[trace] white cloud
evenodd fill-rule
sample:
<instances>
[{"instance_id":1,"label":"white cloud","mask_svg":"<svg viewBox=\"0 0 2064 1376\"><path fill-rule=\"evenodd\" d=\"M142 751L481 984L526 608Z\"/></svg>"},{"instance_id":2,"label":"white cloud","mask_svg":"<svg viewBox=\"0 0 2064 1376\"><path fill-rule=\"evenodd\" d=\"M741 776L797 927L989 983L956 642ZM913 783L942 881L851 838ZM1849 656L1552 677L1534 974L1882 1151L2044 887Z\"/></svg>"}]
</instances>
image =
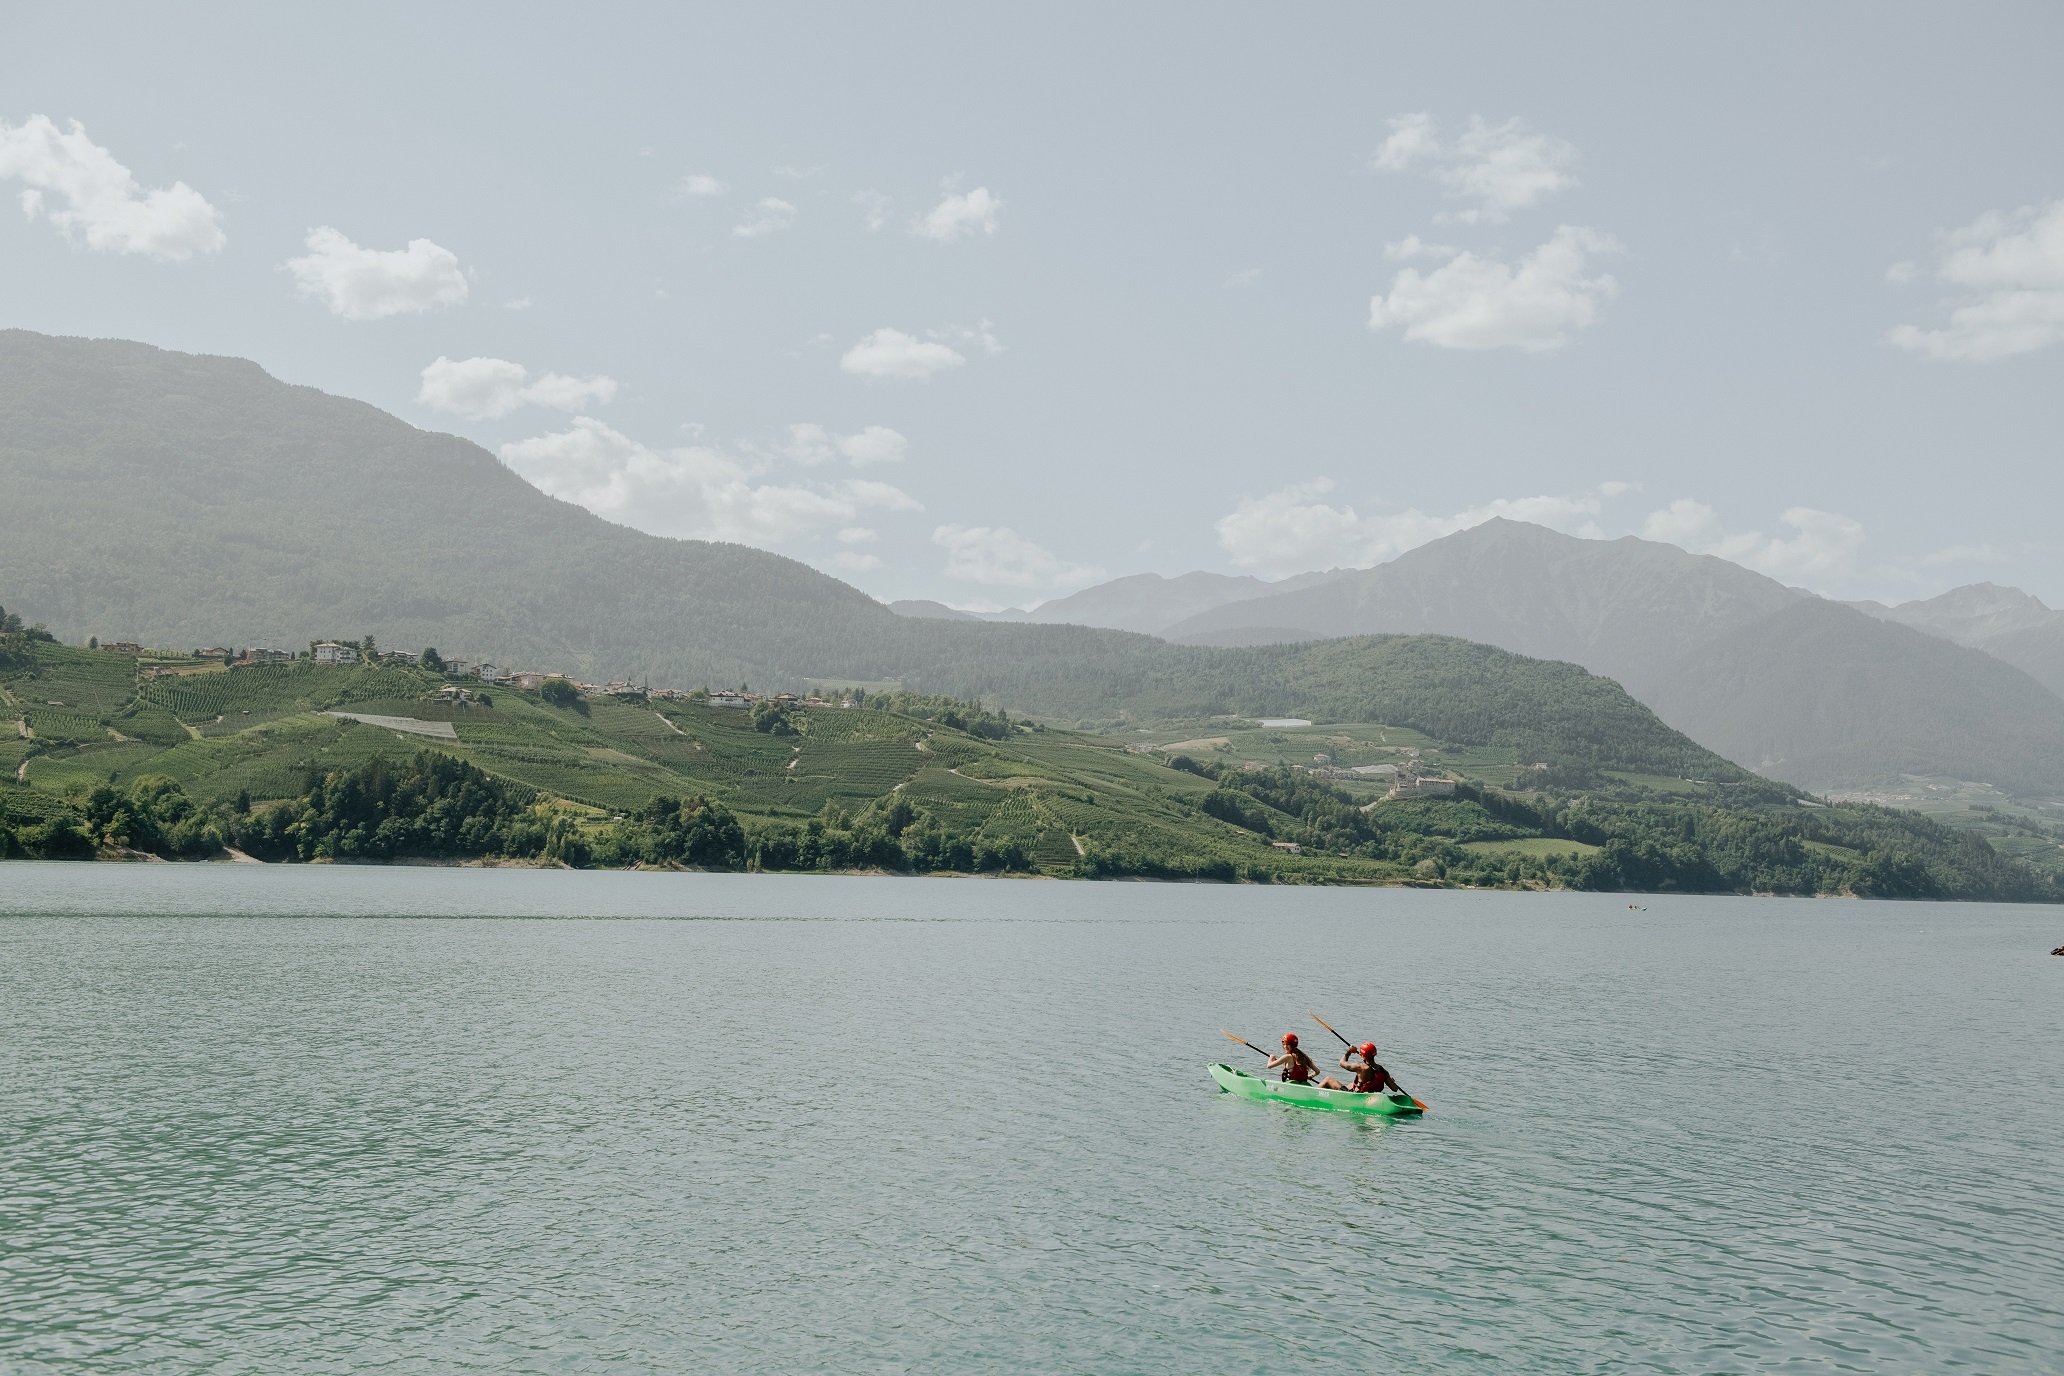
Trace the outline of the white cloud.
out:
<instances>
[{"instance_id":1,"label":"white cloud","mask_svg":"<svg viewBox=\"0 0 2064 1376\"><path fill-rule=\"evenodd\" d=\"M962 366L967 360L960 352L938 341L920 339L897 329L885 327L874 331L854 344L840 359L840 366L844 371L864 377L924 380L941 371Z\"/></svg>"},{"instance_id":2,"label":"white cloud","mask_svg":"<svg viewBox=\"0 0 2064 1376\"><path fill-rule=\"evenodd\" d=\"M309 254L285 263L300 292L323 302L333 313L350 320L373 320L406 313L418 313L462 303L470 287L455 255L428 239L413 239L404 249L385 251L363 248L332 227L319 227L308 232L305 243Z\"/></svg>"},{"instance_id":3,"label":"white cloud","mask_svg":"<svg viewBox=\"0 0 2064 1376\"><path fill-rule=\"evenodd\" d=\"M1413 234L1402 240L1387 243L1382 251L1385 259L1393 261L1407 261L1419 258L1452 258L1463 252L1460 247L1428 242Z\"/></svg>"},{"instance_id":4,"label":"white cloud","mask_svg":"<svg viewBox=\"0 0 2064 1376\"><path fill-rule=\"evenodd\" d=\"M891 198L878 190L867 189L854 193L851 202L861 209L863 225L870 232L879 231L889 223L893 203Z\"/></svg>"},{"instance_id":5,"label":"white cloud","mask_svg":"<svg viewBox=\"0 0 2064 1376\"><path fill-rule=\"evenodd\" d=\"M842 571L852 573L863 573L883 567L883 561L879 556L869 552L850 549L842 549L831 555L829 562L832 566Z\"/></svg>"},{"instance_id":6,"label":"white cloud","mask_svg":"<svg viewBox=\"0 0 2064 1376\"><path fill-rule=\"evenodd\" d=\"M1862 524L1842 514L1796 506L1781 513L1779 521L1790 533L1775 535L1755 531L1728 532L1715 509L1691 498L1680 498L1648 516L1641 531L1644 538L1674 544L1693 552L1717 556L1781 579L1841 577L1855 572L1866 536Z\"/></svg>"},{"instance_id":7,"label":"white cloud","mask_svg":"<svg viewBox=\"0 0 2064 1376\"><path fill-rule=\"evenodd\" d=\"M1941 235L1934 276L1957 293L1944 303L1951 308L1947 325L1937 329L1901 324L1887 334L1892 344L1941 360L1987 362L2025 353L2064 341L2064 199L2007 212L1989 212L1971 224ZM1887 276L1896 283L1912 279L1917 270L1910 264L1896 264Z\"/></svg>"},{"instance_id":8,"label":"white cloud","mask_svg":"<svg viewBox=\"0 0 2064 1376\"><path fill-rule=\"evenodd\" d=\"M1676 545L1688 549L1696 549L1711 540L1719 537L1721 524L1717 512L1710 506L1689 498L1678 498L1666 507L1650 513L1643 525L1641 532L1642 538Z\"/></svg>"},{"instance_id":9,"label":"white cloud","mask_svg":"<svg viewBox=\"0 0 2064 1376\"><path fill-rule=\"evenodd\" d=\"M606 375L582 378L550 373L533 378L525 367L511 361L482 357L455 361L441 356L422 370L418 402L432 409L477 420L498 418L526 405L578 412L593 404L612 401L619 385Z\"/></svg>"},{"instance_id":10,"label":"white cloud","mask_svg":"<svg viewBox=\"0 0 2064 1376\"><path fill-rule=\"evenodd\" d=\"M1253 285L1262 276L1263 270L1259 267L1251 267L1231 274L1226 280L1224 286L1231 288L1245 288Z\"/></svg>"},{"instance_id":11,"label":"white cloud","mask_svg":"<svg viewBox=\"0 0 2064 1376\"><path fill-rule=\"evenodd\" d=\"M994 235L1003 203L984 186L965 193L949 193L927 213L911 222L910 231L918 236L949 244L972 234Z\"/></svg>"},{"instance_id":12,"label":"white cloud","mask_svg":"<svg viewBox=\"0 0 2064 1376\"><path fill-rule=\"evenodd\" d=\"M1442 143L1434 117L1423 112L1393 117L1389 135L1369 161L1372 171L1403 172L1423 169L1453 198L1474 202L1468 209L1443 214L1439 219L1463 223L1498 223L1516 211L1537 205L1578 184L1573 172L1578 151L1565 140L1532 129L1517 117L1495 125L1475 115L1452 143Z\"/></svg>"},{"instance_id":13,"label":"white cloud","mask_svg":"<svg viewBox=\"0 0 2064 1376\"><path fill-rule=\"evenodd\" d=\"M1413 268L1400 269L1387 294L1371 298L1370 329L1402 328L1405 339L1458 349L1516 348L1530 352L1548 352L1567 345L1575 332L1594 324L1600 304L1616 294L1619 286L1610 275L1592 271L1590 258L1621 250L1613 237L1584 227L1561 226L1549 240L1513 264L1463 251L1427 274Z\"/></svg>"},{"instance_id":14,"label":"white cloud","mask_svg":"<svg viewBox=\"0 0 2064 1376\"><path fill-rule=\"evenodd\" d=\"M17 126L0 121L0 176L26 183L19 200L27 217L45 216L66 236L79 236L92 249L177 261L221 249L226 241L215 207L182 180L169 187L146 191L108 150L92 142L78 120L63 130L47 116L36 115Z\"/></svg>"},{"instance_id":15,"label":"white cloud","mask_svg":"<svg viewBox=\"0 0 2064 1376\"><path fill-rule=\"evenodd\" d=\"M828 170L828 164L821 163L807 166L790 164L777 165L773 170L775 175L791 180L805 180L813 178Z\"/></svg>"},{"instance_id":16,"label":"white cloud","mask_svg":"<svg viewBox=\"0 0 2064 1376\"><path fill-rule=\"evenodd\" d=\"M954 579L988 585L1027 588L1057 588L1086 585L1105 576L1102 568L1069 562L1006 527L975 527L952 524L936 527L931 541L948 552L944 572Z\"/></svg>"},{"instance_id":17,"label":"white cloud","mask_svg":"<svg viewBox=\"0 0 2064 1376\"><path fill-rule=\"evenodd\" d=\"M1990 565L2007 563L2010 557L1997 547L1989 544L1972 545L1960 544L1936 549L1923 556L1919 561L1923 566L1930 567L1982 564Z\"/></svg>"},{"instance_id":18,"label":"white cloud","mask_svg":"<svg viewBox=\"0 0 2064 1376\"><path fill-rule=\"evenodd\" d=\"M1369 162L1373 170L1388 172L1406 171L1440 156L1441 152L1436 121L1430 113L1420 112L1395 116L1388 122L1391 132Z\"/></svg>"},{"instance_id":19,"label":"white cloud","mask_svg":"<svg viewBox=\"0 0 2064 1376\"><path fill-rule=\"evenodd\" d=\"M876 542L880 538L875 530L865 527L848 527L838 531L835 538L841 543L850 545Z\"/></svg>"},{"instance_id":20,"label":"white cloud","mask_svg":"<svg viewBox=\"0 0 2064 1376\"><path fill-rule=\"evenodd\" d=\"M903 435L891 428L877 425L868 425L856 434L840 437L836 441L840 454L856 466L899 461L905 456L908 443Z\"/></svg>"},{"instance_id":21,"label":"white cloud","mask_svg":"<svg viewBox=\"0 0 2064 1376\"><path fill-rule=\"evenodd\" d=\"M842 459L856 466L899 461L906 455L908 441L902 434L888 427L870 424L855 434L839 435L818 424L799 423L788 426L787 438L777 451L790 460L808 465L822 464Z\"/></svg>"},{"instance_id":22,"label":"white cloud","mask_svg":"<svg viewBox=\"0 0 2064 1376\"><path fill-rule=\"evenodd\" d=\"M979 349L984 353L992 356L1000 354L1006 350L993 331L992 323L984 318L974 327L955 326L938 328L927 332L928 337L936 341L953 343Z\"/></svg>"},{"instance_id":23,"label":"white cloud","mask_svg":"<svg viewBox=\"0 0 2064 1376\"><path fill-rule=\"evenodd\" d=\"M722 197L731 189L728 184L712 175L698 173L685 176L676 184L675 193L677 199Z\"/></svg>"},{"instance_id":24,"label":"white cloud","mask_svg":"<svg viewBox=\"0 0 2064 1376\"><path fill-rule=\"evenodd\" d=\"M499 456L514 471L548 494L577 503L607 518L656 534L768 546L797 541L850 526L866 510L922 510L912 497L889 484L857 480L832 483L758 482L759 468L749 459L702 444L665 451L653 449L592 418L578 417L569 430L503 445Z\"/></svg>"},{"instance_id":25,"label":"white cloud","mask_svg":"<svg viewBox=\"0 0 2064 1376\"><path fill-rule=\"evenodd\" d=\"M1589 493L1500 498L1451 514L1429 514L1415 508L1396 513L1363 515L1352 506L1322 500L1334 489L1331 479L1322 478L1242 500L1215 524L1220 544L1235 565L1281 575L1332 567L1366 567L1431 541L1498 517L1535 523L1592 539L1604 535L1597 522L1605 500L1624 494L1627 484L1607 483Z\"/></svg>"},{"instance_id":26,"label":"white cloud","mask_svg":"<svg viewBox=\"0 0 2064 1376\"><path fill-rule=\"evenodd\" d=\"M770 197L757 201L749 214L733 228L732 235L744 238L759 237L785 230L793 224L797 215L796 206L784 200Z\"/></svg>"},{"instance_id":27,"label":"white cloud","mask_svg":"<svg viewBox=\"0 0 2064 1376\"><path fill-rule=\"evenodd\" d=\"M519 312L531 309L534 303L532 298L526 296L503 301L503 309Z\"/></svg>"}]
</instances>

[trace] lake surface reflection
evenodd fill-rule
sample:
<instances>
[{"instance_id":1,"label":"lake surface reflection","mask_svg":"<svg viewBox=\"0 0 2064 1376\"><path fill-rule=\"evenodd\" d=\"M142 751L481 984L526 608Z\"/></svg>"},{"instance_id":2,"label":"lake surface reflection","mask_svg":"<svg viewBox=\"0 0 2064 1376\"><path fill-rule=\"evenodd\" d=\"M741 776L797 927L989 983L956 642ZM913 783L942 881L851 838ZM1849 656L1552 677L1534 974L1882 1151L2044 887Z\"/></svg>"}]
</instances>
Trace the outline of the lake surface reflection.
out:
<instances>
[{"instance_id":1,"label":"lake surface reflection","mask_svg":"<svg viewBox=\"0 0 2064 1376\"><path fill-rule=\"evenodd\" d=\"M2064 1145L2057 909L1702 899L1447 893L968 881L353 869L0 864L0 1368L12 1371L1417 1371L2054 1370L2064 1343L2064 1215L2055 1180ZM1202 1067L1294 1028L1330 1060L1306 1009L1381 1045L1394 1072L1435 1111L1421 1122L1355 1121L1220 1096Z\"/></svg>"}]
</instances>

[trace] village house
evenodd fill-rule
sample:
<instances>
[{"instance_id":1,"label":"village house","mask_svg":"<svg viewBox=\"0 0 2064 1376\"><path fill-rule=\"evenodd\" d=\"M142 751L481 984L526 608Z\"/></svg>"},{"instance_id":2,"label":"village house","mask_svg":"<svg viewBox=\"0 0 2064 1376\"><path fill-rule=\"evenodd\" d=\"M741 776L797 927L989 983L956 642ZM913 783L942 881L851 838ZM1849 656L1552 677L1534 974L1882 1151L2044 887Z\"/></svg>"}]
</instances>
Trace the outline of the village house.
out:
<instances>
[{"instance_id":1,"label":"village house","mask_svg":"<svg viewBox=\"0 0 2064 1376\"><path fill-rule=\"evenodd\" d=\"M291 651L262 648L252 648L245 651L241 662L247 665L290 662L295 657Z\"/></svg>"},{"instance_id":2,"label":"village house","mask_svg":"<svg viewBox=\"0 0 2064 1376\"><path fill-rule=\"evenodd\" d=\"M724 708L749 708L753 700L744 694L728 691L717 691L710 694L708 700L709 706Z\"/></svg>"},{"instance_id":3,"label":"village house","mask_svg":"<svg viewBox=\"0 0 2064 1376\"><path fill-rule=\"evenodd\" d=\"M1436 797L1453 795L1456 789L1456 782L1450 779L1421 777L1401 774L1386 795L1386 799L1391 800L1419 797Z\"/></svg>"},{"instance_id":4,"label":"village house","mask_svg":"<svg viewBox=\"0 0 2064 1376\"><path fill-rule=\"evenodd\" d=\"M511 686L520 691L534 692L540 689L547 678L557 676L537 671L517 671L510 674L508 680Z\"/></svg>"},{"instance_id":5,"label":"village house","mask_svg":"<svg viewBox=\"0 0 2064 1376\"><path fill-rule=\"evenodd\" d=\"M197 659L218 659L226 661L237 658L234 648L218 646L193 649L191 657Z\"/></svg>"},{"instance_id":6,"label":"village house","mask_svg":"<svg viewBox=\"0 0 2064 1376\"><path fill-rule=\"evenodd\" d=\"M465 704L474 700L471 691L460 684L445 684L436 695L436 700L444 703Z\"/></svg>"},{"instance_id":7,"label":"village house","mask_svg":"<svg viewBox=\"0 0 2064 1376\"><path fill-rule=\"evenodd\" d=\"M360 657L358 649L354 646L333 642L318 642L313 649L313 658L316 663L322 665L330 665L353 664L359 662Z\"/></svg>"},{"instance_id":8,"label":"village house","mask_svg":"<svg viewBox=\"0 0 2064 1376\"><path fill-rule=\"evenodd\" d=\"M140 656L143 652L143 648L139 643L124 641L102 643L99 648L104 651L113 653Z\"/></svg>"}]
</instances>

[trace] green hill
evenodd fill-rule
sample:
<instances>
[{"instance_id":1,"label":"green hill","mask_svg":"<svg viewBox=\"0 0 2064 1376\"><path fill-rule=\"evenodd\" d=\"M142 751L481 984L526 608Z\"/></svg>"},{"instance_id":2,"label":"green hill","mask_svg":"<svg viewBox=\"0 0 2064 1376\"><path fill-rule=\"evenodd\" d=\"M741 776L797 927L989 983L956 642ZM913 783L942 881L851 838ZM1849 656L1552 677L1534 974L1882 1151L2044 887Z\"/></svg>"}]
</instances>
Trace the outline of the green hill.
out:
<instances>
[{"instance_id":1,"label":"green hill","mask_svg":"<svg viewBox=\"0 0 2064 1376\"><path fill-rule=\"evenodd\" d=\"M496 686L483 702L440 702L441 678L412 668L299 663L238 667L83 650L19 634L0 636L0 727L12 728L0 757L0 854L81 858L117 847L198 859L233 844L267 859L519 858L550 863L690 863L721 868L961 870L1206 879L2055 899L2058 885L1962 832L1882 808L1818 807L1699 751L1683 759L1714 768L1700 779L1608 768L1664 749L1671 735L1657 724L1647 749L1534 760L1536 738L1578 743L1626 702L1616 687L1573 670L1433 637L1337 644L1272 665L1280 692L1299 702L1340 701L1371 721L1398 710L1421 724L1324 724L1285 731L1236 716L1131 729L1131 742L1036 726L942 697L855 694L858 706L764 704L753 711L630 695L561 701ZM1321 777L1304 764L1315 745L1327 759L1409 762L1457 781L1446 796L1383 801L1382 783Z\"/></svg>"},{"instance_id":2,"label":"green hill","mask_svg":"<svg viewBox=\"0 0 2064 1376\"><path fill-rule=\"evenodd\" d=\"M1573 670L1443 642L1380 637L1302 651L1171 646L1143 635L1080 627L910 619L797 562L745 547L645 536L543 495L474 444L420 431L370 407L275 381L249 362L172 353L136 344L0 331L0 476L11 505L9 538L0 544L0 584L10 605L76 635L167 645L303 646L313 636L350 636L604 679L617 676L683 687L741 683L802 689L810 680L893 681L1058 720L1113 723L1145 716L1290 713L1406 723L1463 740L1504 740L1535 755L1660 772L1718 773L1726 766L1667 730L1615 689Z\"/></svg>"}]
</instances>

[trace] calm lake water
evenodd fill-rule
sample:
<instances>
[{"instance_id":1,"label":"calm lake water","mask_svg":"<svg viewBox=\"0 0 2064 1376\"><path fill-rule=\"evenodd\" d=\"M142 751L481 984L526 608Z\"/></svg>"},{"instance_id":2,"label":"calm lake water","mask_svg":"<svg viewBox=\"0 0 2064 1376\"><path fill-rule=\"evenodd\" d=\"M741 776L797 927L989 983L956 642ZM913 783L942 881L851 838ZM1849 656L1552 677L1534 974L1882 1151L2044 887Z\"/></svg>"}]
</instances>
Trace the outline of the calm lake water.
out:
<instances>
[{"instance_id":1,"label":"calm lake water","mask_svg":"<svg viewBox=\"0 0 2064 1376\"><path fill-rule=\"evenodd\" d=\"M2058 1371L2064 1344L2064 1045L2064 909L1650 898L1643 913L1610 896L487 871L0 864L0 1368L10 1372L679 1371L1313 1372L1318 1371ZM1292 1028L1326 1052L1306 1008L1382 1045L1393 1071L1435 1111L1421 1122L1358 1121L1221 1096L1203 1069Z\"/></svg>"}]
</instances>

